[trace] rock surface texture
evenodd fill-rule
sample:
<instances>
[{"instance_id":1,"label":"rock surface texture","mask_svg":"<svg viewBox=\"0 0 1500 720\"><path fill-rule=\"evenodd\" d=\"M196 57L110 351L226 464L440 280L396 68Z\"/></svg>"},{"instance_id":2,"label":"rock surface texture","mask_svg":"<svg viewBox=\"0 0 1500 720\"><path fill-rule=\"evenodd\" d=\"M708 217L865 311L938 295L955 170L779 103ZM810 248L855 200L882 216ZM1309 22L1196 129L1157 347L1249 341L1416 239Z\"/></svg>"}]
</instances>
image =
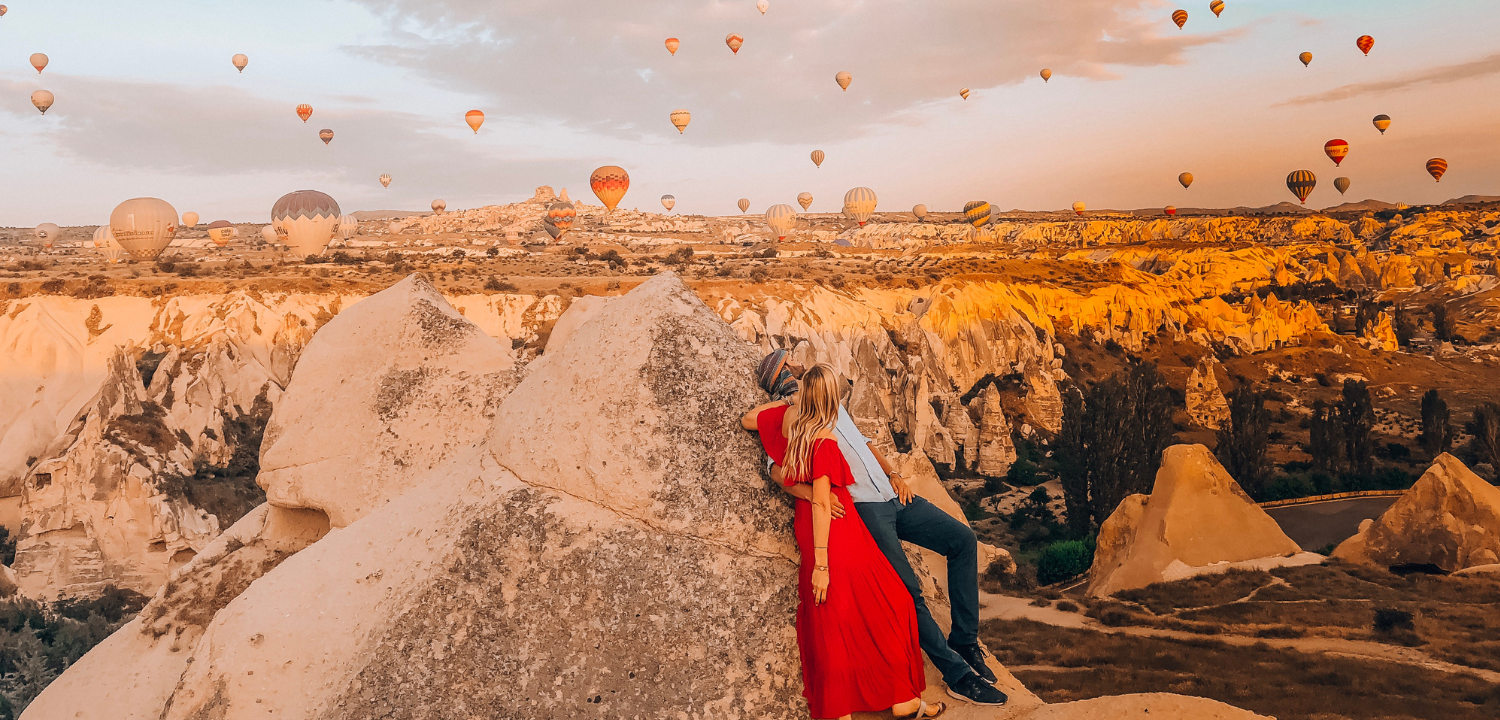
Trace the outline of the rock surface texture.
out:
<instances>
[{"instance_id":1,"label":"rock surface texture","mask_svg":"<svg viewBox=\"0 0 1500 720\"><path fill-rule=\"evenodd\" d=\"M1414 565L1435 567L1445 572L1500 563L1500 490L1477 476L1453 455L1443 453L1415 484L1378 518L1364 521L1358 533L1338 546L1332 556L1348 561L1381 566Z\"/></svg>"},{"instance_id":2,"label":"rock surface texture","mask_svg":"<svg viewBox=\"0 0 1500 720\"><path fill-rule=\"evenodd\" d=\"M1087 593L1100 598L1119 591L1240 567L1262 568L1322 561L1319 555L1301 552L1297 544L1284 534L1274 520L1248 497L1207 448L1201 445L1178 445L1167 448L1151 495L1130 495L1101 526Z\"/></svg>"},{"instance_id":3,"label":"rock surface texture","mask_svg":"<svg viewBox=\"0 0 1500 720\"><path fill-rule=\"evenodd\" d=\"M1215 371L1216 363L1212 355L1208 355L1201 359L1189 376L1186 385L1186 407L1189 415L1197 424L1217 431L1230 415L1227 400L1220 389Z\"/></svg>"}]
</instances>

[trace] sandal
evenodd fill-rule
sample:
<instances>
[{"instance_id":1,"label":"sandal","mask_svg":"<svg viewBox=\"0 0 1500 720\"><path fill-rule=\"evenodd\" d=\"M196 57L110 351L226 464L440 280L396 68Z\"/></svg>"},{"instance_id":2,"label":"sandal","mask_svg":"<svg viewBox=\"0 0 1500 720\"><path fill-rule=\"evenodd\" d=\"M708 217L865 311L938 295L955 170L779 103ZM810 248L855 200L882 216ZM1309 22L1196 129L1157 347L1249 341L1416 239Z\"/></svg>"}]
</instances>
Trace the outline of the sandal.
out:
<instances>
[{"instance_id":1,"label":"sandal","mask_svg":"<svg viewBox=\"0 0 1500 720\"><path fill-rule=\"evenodd\" d=\"M934 705L929 705L923 700L919 699L919 706L916 712L912 714L903 716L897 716L898 720L927 720L940 717L947 709L946 703L939 702ZM936 708L935 712L928 714L928 710L932 708Z\"/></svg>"}]
</instances>

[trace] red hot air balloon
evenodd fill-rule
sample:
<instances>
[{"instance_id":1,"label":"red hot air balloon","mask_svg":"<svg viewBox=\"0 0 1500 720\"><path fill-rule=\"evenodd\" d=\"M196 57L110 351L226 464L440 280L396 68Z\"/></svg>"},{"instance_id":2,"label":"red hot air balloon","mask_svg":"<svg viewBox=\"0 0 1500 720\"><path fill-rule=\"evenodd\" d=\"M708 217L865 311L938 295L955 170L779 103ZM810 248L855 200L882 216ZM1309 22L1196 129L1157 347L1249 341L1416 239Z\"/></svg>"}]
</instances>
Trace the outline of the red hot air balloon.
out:
<instances>
[{"instance_id":1,"label":"red hot air balloon","mask_svg":"<svg viewBox=\"0 0 1500 720\"><path fill-rule=\"evenodd\" d=\"M1171 18L1179 28L1183 28L1188 19L1188 14L1185 10L1179 9L1172 13Z\"/></svg>"},{"instance_id":2,"label":"red hot air balloon","mask_svg":"<svg viewBox=\"0 0 1500 720\"><path fill-rule=\"evenodd\" d=\"M1374 38L1369 35L1363 35L1356 40L1356 45L1367 57L1374 44Z\"/></svg>"},{"instance_id":3,"label":"red hot air balloon","mask_svg":"<svg viewBox=\"0 0 1500 720\"><path fill-rule=\"evenodd\" d=\"M1329 140L1325 145L1325 153L1334 161L1336 166L1340 165L1342 160L1349 154L1349 145L1345 140L1339 139Z\"/></svg>"},{"instance_id":4,"label":"red hot air balloon","mask_svg":"<svg viewBox=\"0 0 1500 720\"><path fill-rule=\"evenodd\" d=\"M1178 211L1175 206L1167 206L1164 210L1165 214L1170 217L1176 215Z\"/></svg>"},{"instance_id":5,"label":"red hot air balloon","mask_svg":"<svg viewBox=\"0 0 1500 720\"><path fill-rule=\"evenodd\" d=\"M308 104L301 104L296 107L296 113L305 124L307 122L314 109Z\"/></svg>"},{"instance_id":6,"label":"red hot air balloon","mask_svg":"<svg viewBox=\"0 0 1500 720\"><path fill-rule=\"evenodd\" d=\"M1433 158L1426 162L1426 170L1434 177L1435 181L1439 182L1448 169L1448 163L1445 159L1439 158Z\"/></svg>"}]
</instances>

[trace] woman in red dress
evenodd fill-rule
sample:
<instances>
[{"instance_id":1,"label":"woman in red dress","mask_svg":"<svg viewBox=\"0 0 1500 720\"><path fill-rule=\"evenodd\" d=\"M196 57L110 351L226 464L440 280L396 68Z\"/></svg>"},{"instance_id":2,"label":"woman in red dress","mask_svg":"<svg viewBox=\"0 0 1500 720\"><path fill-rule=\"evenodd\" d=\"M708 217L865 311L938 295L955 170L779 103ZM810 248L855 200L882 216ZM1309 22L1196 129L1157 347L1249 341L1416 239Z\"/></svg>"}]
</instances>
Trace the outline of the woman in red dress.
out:
<instances>
[{"instance_id":1,"label":"woman in red dress","mask_svg":"<svg viewBox=\"0 0 1500 720\"><path fill-rule=\"evenodd\" d=\"M796 500L794 531L801 553L797 631L806 697L813 719L849 718L853 712L890 710L899 718L935 718L947 709L943 703L929 706L919 698L926 685L913 599L856 512L833 519L830 498L837 497L844 508L854 505L845 487L853 482L847 463L830 430L836 419L838 396L834 370L819 364L802 377L801 390L788 401L762 405L744 416L743 427L759 431L764 448L779 467L788 487L804 482L811 487L810 499Z\"/></svg>"}]
</instances>

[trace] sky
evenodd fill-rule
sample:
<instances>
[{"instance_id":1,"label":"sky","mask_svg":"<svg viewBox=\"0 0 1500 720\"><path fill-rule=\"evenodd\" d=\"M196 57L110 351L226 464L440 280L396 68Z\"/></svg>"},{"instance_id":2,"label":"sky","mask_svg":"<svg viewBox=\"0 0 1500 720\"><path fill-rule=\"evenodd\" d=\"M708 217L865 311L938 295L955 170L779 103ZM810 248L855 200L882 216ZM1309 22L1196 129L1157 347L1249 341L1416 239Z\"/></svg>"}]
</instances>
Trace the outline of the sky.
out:
<instances>
[{"instance_id":1,"label":"sky","mask_svg":"<svg viewBox=\"0 0 1500 720\"><path fill-rule=\"evenodd\" d=\"M450 210L526 199L542 184L594 203L587 178L598 165L621 165L633 180L622 206L658 211L663 193L677 197L677 213L737 215L736 200L748 197L753 213L811 191L813 212L837 212L848 188L870 186L887 212L922 204L943 212L983 199L1001 209L1058 210L1082 199L1091 208L1262 206L1293 199L1283 183L1289 171L1311 169L1320 179L1308 206L1372 199L1417 204L1500 190L1500 4L1491 0L1230 0L1218 19L1201 0L773 0L763 16L751 0L136 0L1 0L10 8L0 20L0 226L97 225L124 199L153 195L209 221L264 222L281 194L310 187L331 194L345 210L421 210L442 197ZM1352 145L1340 169L1323 154L1323 144L1336 137ZM29 103L35 89L53 91L57 103L43 116ZM1431 156L1451 163L1440 185L1423 168ZM693 114L682 135L668 121L679 107ZM471 108L488 116L477 135L463 121ZM1380 112L1395 119L1384 137L1370 123ZM1377 39L1367 58L1354 45L1362 33ZM51 61L40 75L27 60L36 51ZM723 41L731 31L746 38L737 55ZM1191 15L1182 30L1169 17L1178 6ZM1337 175L1352 179L1347 197L1332 188ZM294 113L300 102L315 108L306 125ZM230 64L235 52L251 59L243 74ZM833 79L839 70L854 76L846 92ZM671 35L682 40L675 57L662 44ZM1189 190L1176 183L1184 170L1197 178ZM814 148L828 155L820 169L808 157ZM316 137L322 127L336 131L330 146Z\"/></svg>"}]
</instances>

